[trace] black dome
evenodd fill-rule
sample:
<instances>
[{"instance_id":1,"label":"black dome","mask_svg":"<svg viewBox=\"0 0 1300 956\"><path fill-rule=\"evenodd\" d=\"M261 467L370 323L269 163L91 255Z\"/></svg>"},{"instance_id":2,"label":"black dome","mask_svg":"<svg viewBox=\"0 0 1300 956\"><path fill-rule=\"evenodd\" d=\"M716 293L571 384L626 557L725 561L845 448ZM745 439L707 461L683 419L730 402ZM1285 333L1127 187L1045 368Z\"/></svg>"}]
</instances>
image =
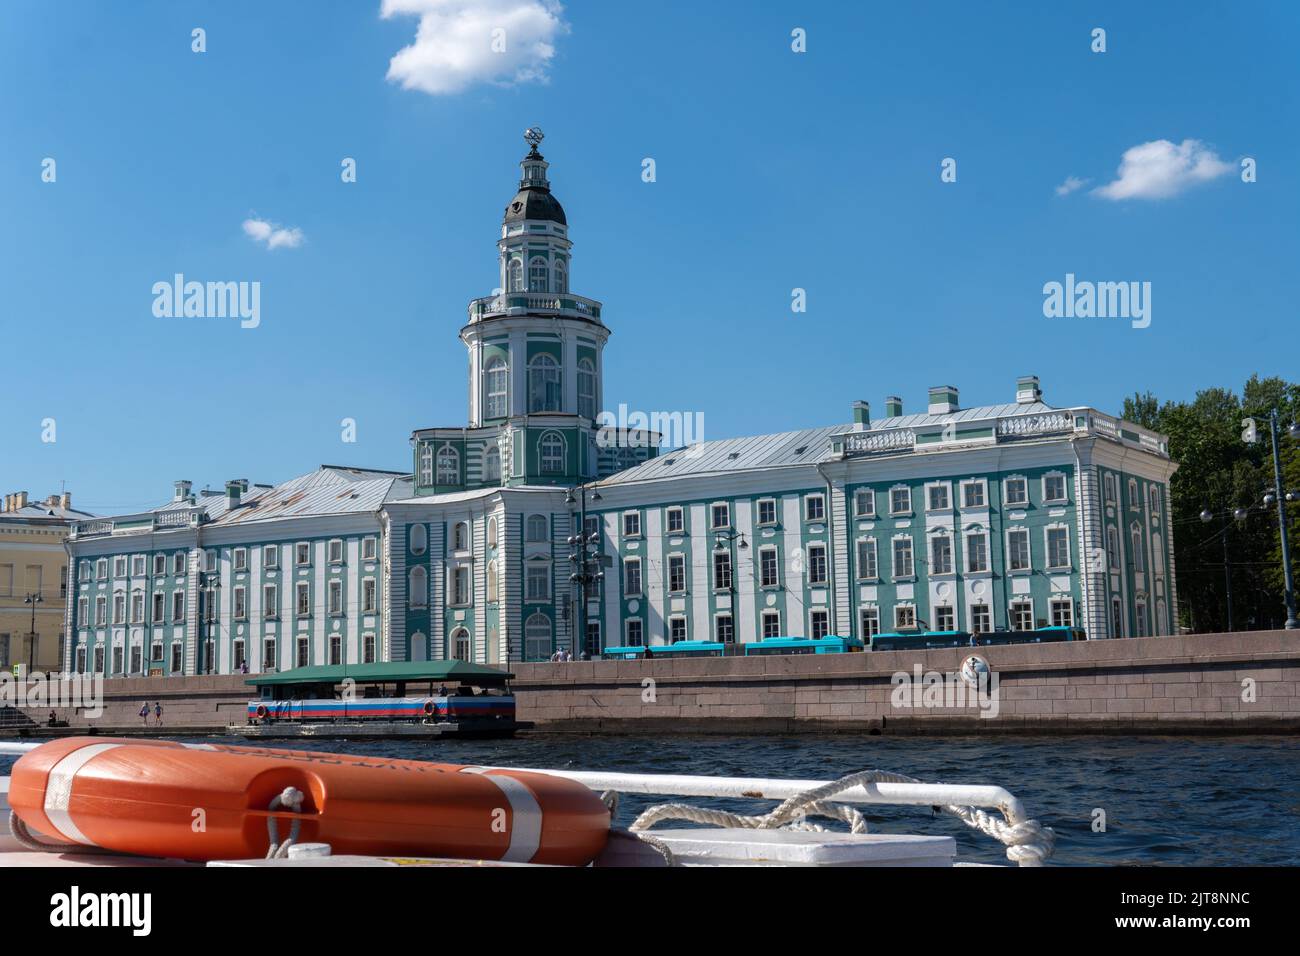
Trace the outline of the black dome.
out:
<instances>
[{"instance_id":1,"label":"black dome","mask_svg":"<svg viewBox=\"0 0 1300 956\"><path fill-rule=\"evenodd\" d=\"M547 188L531 186L520 190L505 209L504 223L526 220L552 221L568 226L563 208Z\"/></svg>"}]
</instances>

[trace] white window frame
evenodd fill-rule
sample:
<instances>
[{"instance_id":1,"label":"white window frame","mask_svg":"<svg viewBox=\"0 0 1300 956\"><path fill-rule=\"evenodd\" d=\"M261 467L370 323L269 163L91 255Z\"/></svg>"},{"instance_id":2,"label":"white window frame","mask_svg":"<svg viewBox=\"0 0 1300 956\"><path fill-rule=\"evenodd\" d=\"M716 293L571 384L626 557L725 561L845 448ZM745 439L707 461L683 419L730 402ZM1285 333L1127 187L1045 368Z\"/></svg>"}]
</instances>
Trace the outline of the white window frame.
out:
<instances>
[{"instance_id":1,"label":"white window frame","mask_svg":"<svg viewBox=\"0 0 1300 956\"><path fill-rule=\"evenodd\" d=\"M1029 528L1019 526L1014 526L1006 530L1006 566L1008 574L1017 575L1031 574L1033 570L1032 553L1032 536ZM1023 539L1024 545L1025 562L1023 567L1016 567L1013 561L1013 557L1016 553L1016 549L1013 543L1013 536L1019 539Z\"/></svg>"},{"instance_id":2,"label":"white window frame","mask_svg":"<svg viewBox=\"0 0 1300 956\"><path fill-rule=\"evenodd\" d=\"M1073 560L1070 538L1070 530L1067 525L1059 523L1046 525L1043 530L1045 562L1047 571L1067 571L1071 569ZM1058 532L1063 536L1065 545L1065 564L1060 564L1053 563L1052 543L1052 532Z\"/></svg>"},{"instance_id":3,"label":"white window frame","mask_svg":"<svg viewBox=\"0 0 1300 956\"><path fill-rule=\"evenodd\" d=\"M624 596L629 597L640 597L644 595L645 584L643 575L642 561L640 556L625 556L623 560L623 578ZM629 577L629 571L634 565L636 569L636 590L632 589Z\"/></svg>"},{"instance_id":4,"label":"white window frame","mask_svg":"<svg viewBox=\"0 0 1300 956\"><path fill-rule=\"evenodd\" d=\"M689 576L685 553L674 552L667 555L667 571L665 582L668 593L673 594L686 594L689 586ZM681 586L675 588L674 583L675 566L680 568Z\"/></svg>"},{"instance_id":5,"label":"white window frame","mask_svg":"<svg viewBox=\"0 0 1300 956\"><path fill-rule=\"evenodd\" d=\"M894 605L894 627L896 631L913 630L918 627L917 621L916 606L914 602L902 602ZM901 612L910 612L910 623L904 623L901 619Z\"/></svg>"},{"instance_id":6,"label":"white window frame","mask_svg":"<svg viewBox=\"0 0 1300 956\"><path fill-rule=\"evenodd\" d=\"M825 495L821 493L807 494L804 499L804 517L806 522L813 523L826 523L826 510ZM818 504L819 515L814 517L812 511L812 507L815 500Z\"/></svg>"},{"instance_id":7,"label":"white window frame","mask_svg":"<svg viewBox=\"0 0 1300 956\"><path fill-rule=\"evenodd\" d=\"M665 509L664 518L666 533L673 535L679 535L684 534L685 525L684 514L684 509L679 506L672 506ZM673 527L674 523L674 517L676 520L677 527Z\"/></svg>"},{"instance_id":8,"label":"white window frame","mask_svg":"<svg viewBox=\"0 0 1300 956\"><path fill-rule=\"evenodd\" d=\"M758 518L756 524L761 527L768 527L775 526L779 520L779 512L777 504L777 499L769 497L758 499L756 506L756 515ZM762 520L762 514L765 506L771 506L771 516L770 520Z\"/></svg>"},{"instance_id":9,"label":"white window frame","mask_svg":"<svg viewBox=\"0 0 1300 956\"><path fill-rule=\"evenodd\" d=\"M854 493L854 504L855 518L873 518L877 517L875 505L875 491L870 488L857 488ZM868 504L867 508L863 507L864 503Z\"/></svg>"},{"instance_id":10,"label":"white window frame","mask_svg":"<svg viewBox=\"0 0 1300 956\"><path fill-rule=\"evenodd\" d=\"M889 489L889 494L890 516L910 516L914 514L914 510L912 498L912 490L910 486L903 484L896 484ZM904 492L906 495L906 507L902 509L895 508L895 492Z\"/></svg>"},{"instance_id":11,"label":"white window frame","mask_svg":"<svg viewBox=\"0 0 1300 956\"><path fill-rule=\"evenodd\" d=\"M1045 505L1052 504L1064 504L1069 502L1069 491L1067 477L1064 472L1056 471L1046 472L1042 477L1041 482L1042 501ZM1048 485L1049 479L1060 479L1062 493L1060 497L1049 496Z\"/></svg>"},{"instance_id":12,"label":"white window frame","mask_svg":"<svg viewBox=\"0 0 1300 956\"><path fill-rule=\"evenodd\" d=\"M1028 480L1025 475L1008 475L1003 481L1003 502L1006 507L1021 508L1028 507L1030 502L1028 488ZM1022 498L1012 500L1010 489L1013 482L1018 484L1023 492Z\"/></svg>"},{"instance_id":13,"label":"white window frame","mask_svg":"<svg viewBox=\"0 0 1300 956\"><path fill-rule=\"evenodd\" d=\"M952 511L952 489L951 482L944 481L926 483L925 487L925 511L930 512ZM943 502L936 504L935 495L941 491L943 496Z\"/></svg>"},{"instance_id":14,"label":"white window frame","mask_svg":"<svg viewBox=\"0 0 1300 956\"><path fill-rule=\"evenodd\" d=\"M710 530L727 530L732 527L731 508L729 502L722 501L720 502L712 502L709 507L710 521ZM718 523L718 516L717 509L722 508L725 512L725 523Z\"/></svg>"},{"instance_id":15,"label":"white window frame","mask_svg":"<svg viewBox=\"0 0 1300 956\"><path fill-rule=\"evenodd\" d=\"M781 586L781 564L779 550L775 545L765 545L758 548L758 583L761 590L778 590ZM773 574L773 580L769 582L765 579L766 571L765 561L770 555L771 561L771 567Z\"/></svg>"},{"instance_id":16,"label":"white window frame","mask_svg":"<svg viewBox=\"0 0 1300 956\"><path fill-rule=\"evenodd\" d=\"M891 574L894 581L905 581L915 579L915 549L913 537L908 534L896 534L891 539ZM907 552L909 568L905 571L900 573L899 565L899 552L898 545L901 541L908 544Z\"/></svg>"},{"instance_id":17,"label":"white window frame","mask_svg":"<svg viewBox=\"0 0 1300 956\"><path fill-rule=\"evenodd\" d=\"M992 561L988 529L966 529L963 533L963 566L966 574L984 574L991 573ZM982 538L984 552L983 556L984 564L983 568L972 567L971 554L971 541L975 538Z\"/></svg>"},{"instance_id":18,"label":"white window frame","mask_svg":"<svg viewBox=\"0 0 1300 956\"><path fill-rule=\"evenodd\" d=\"M947 527L933 530L928 536L929 542L929 552L928 556L930 564L929 573L931 577L951 577L956 575L956 559L953 546L953 535ZM947 567L943 568L937 565L935 547L940 541L945 542L947 547Z\"/></svg>"},{"instance_id":19,"label":"white window frame","mask_svg":"<svg viewBox=\"0 0 1300 956\"><path fill-rule=\"evenodd\" d=\"M635 510L622 512L622 530L624 538L638 538L642 537L641 518L640 512Z\"/></svg>"},{"instance_id":20,"label":"white window frame","mask_svg":"<svg viewBox=\"0 0 1300 956\"><path fill-rule=\"evenodd\" d=\"M963 480L960 484L961 508L965 510L987 510L989 506L988 484L985 478ZM969 502L968 494L971 489L978 489L981 503L973 504Z\"/></svg>"},{"instance_id":21,"label":"white window frame","mask_svg":"<svg viewBox=\"0 0 1300 956\"><path fill-rule=\"evenodd\" d=\"M879 561L877 540L873 535L856 539L855 562L856 579L860 581L879 581ZM870 573L866 573L867 569L863 560L864 546L868 547L871 558Z\"/></svg>"}]
</instances>

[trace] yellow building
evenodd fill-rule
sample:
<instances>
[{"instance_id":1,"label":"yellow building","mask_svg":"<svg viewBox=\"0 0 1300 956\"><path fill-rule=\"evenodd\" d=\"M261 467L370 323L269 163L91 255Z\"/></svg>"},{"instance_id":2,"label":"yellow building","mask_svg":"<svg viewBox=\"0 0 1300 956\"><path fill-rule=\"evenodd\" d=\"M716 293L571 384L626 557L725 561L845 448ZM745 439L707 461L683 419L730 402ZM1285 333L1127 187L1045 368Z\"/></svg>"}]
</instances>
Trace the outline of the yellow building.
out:
<instances>
[{"instance_id":1,"label":"yellow building","mask_svg":"<svg viewBox=\"0 0 1300 956\"><path fill-rule=\"evenodd\" d=\"M50 671L59 669L62 654L63 628L68 589L68 562L65 544L70 522L91 517L88 513L71 509L71 494L53 495L42 501L29 501L26 491L5 494L0 514L0 668L12 672L14 665L23 665L24 670Z\"/></svg>"}]
</instances>

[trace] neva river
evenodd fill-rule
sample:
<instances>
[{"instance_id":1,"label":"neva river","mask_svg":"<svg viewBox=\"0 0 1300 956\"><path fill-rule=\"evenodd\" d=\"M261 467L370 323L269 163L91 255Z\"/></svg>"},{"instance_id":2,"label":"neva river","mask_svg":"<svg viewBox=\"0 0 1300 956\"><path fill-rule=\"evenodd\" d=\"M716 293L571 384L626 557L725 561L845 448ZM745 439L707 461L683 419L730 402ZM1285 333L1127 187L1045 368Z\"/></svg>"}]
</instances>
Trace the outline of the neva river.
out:
<instances>
[{"instance_id":1,"label":"neva river","mask_svg":"<svg viewBox=\"0 0 1300 956\"><path fill-rule=\"evenodd\" d=\"M1295 737L900 737L855 735L743 736L588 736L526 734L509 741L464 741L268 742L269 746L383 755L443 762L545 768L829 779L865 768L892 770L933 782L1001 785L1021 799L1030 814L1058 833L1055 865L1294 865L1300 857L1300 747ZM934 816L928 808L861 807L873 831L949 834L958 840L958 859L1005 864L1002 846L945 814ZM623 794L616 822L625 827L643 807L670 799ZM772 802L719 801L712 805L750 813L772 808ZM1105 811L1105 831L1094 832L1094 814ZM13 759L0 757L0 773L7 773ZM703 798L684 798L686 803L709 804Z\"/></svg>"}]
</instances>

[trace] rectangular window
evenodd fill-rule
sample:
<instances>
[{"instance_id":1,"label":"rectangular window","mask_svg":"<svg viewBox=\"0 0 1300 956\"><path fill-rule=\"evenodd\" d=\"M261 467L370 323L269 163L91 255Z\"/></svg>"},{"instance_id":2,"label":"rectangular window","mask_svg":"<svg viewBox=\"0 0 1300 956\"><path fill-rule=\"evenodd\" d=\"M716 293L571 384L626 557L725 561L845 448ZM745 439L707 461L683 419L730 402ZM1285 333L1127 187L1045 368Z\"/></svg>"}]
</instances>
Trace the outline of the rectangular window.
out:
<instances>
[{"instance_id":1,"label":"rectangular window","mask_svg":"<svg viewBox=\"0 0 1300 956\"><path fill-rule=\"evenodd\" d=\"M125 557L114 557L114 577L124 577L126 574L126 561Z\"/></svg>"},{"instance_id":2,"label":"rectangular window","mask_svg":"<svg viewBox=\"0 0 1300 956\"><path fill-rule=\"evenodd\" d=\"M1043 477L1043 496L1045 502L1061 502L1066 500L1066 489L1065 476L1060 474L1050 474Z\"/></svg>"},{"instance_id":3,"label":"rectangular window","mask_svg":"<svg viewBox=\"0 0 1300 956\"><path fill-rule=\"evenodd\" d=\"M1016 601L1010 605L1011 626L1014 631L1027 631L1033 629L1033 620L1032 603L1027 601Z\"/></svg>"},{"instance_id":4,"label":"rectangular window","mask_svg":"<svg viewBox=\"0 0 1300 956\"><path fill-rule=\"evenodd\" d=\"M107 576L107 570L108 566L107 559L101 558L96 561L96 578L103 581Z\"/></svg>"},{"instance_id":5,"label":"rectangular window","mask_svg":"<svg viewBox=\"0 0 1300 956\"><path fill-rule=\"evenodd\" d=\"M99 626L104 626L107 622L107 602L105 597L96 597L96 606L95 623Z\"/></svg>"},{"instance_id":6,"label":"rectangular window","mask_svg":"<svg viewBox=\"0 0 1300 956\"><path fill-rule=\"evenodd\" d=\"M134 555L131 562L132 568L132 576L144 576L146 569L146 560L144 555Z\"/></svg>"},{"instance_id":7,"label":"rectangular window","mask_svg":"<svg viewBox=\"0 0 1300 956\"><path fill-rule=\"evenodd\" d=\"M113 606L113 624L120 624L125 623L126 611L126 598L125 594L121 592L114 593Z\"/></svg>"},{"instance_id":8,"label":"rectangular window","mask_svg":"<svg viewBox=\"0 0 1300 956\"><path fill-rule=\"evenodd\" d=\"M822 610L815 610L811 612L811 627L810 632L812 639L817 640L824 638L829 634L829 616L828 611Z\"/></svg>"},{"instance_id":9,"label":"rectangular window","mask_svg":"<svg viewBox=\"0 0 1300 956\"><path fill-rule=\"evenodd\" d=\"M1005 479L1004 486L1004 503L1009 506L1024 506L1028 504L1027 483L1023 477L1014 477Z\"/></svg>"},{"instance_id":10,"label":"rectangular window","mask_svg":"<svg viewBox=\"0 0 1300 956\"><path fill-rule=\"evenodd\" d=\"M271 671L276 669L276 642L274 638L264 638L263 643L262 666L263 671Z\"/></svg>"},{"instance_id":11,"label":"rectangular window","mask_svg":"<svg viewBox=\"0 0 1300 956\"><path fill-rule=\"evenodd\" d=\"M528 565L528 572L524 581L526 595L525 600L536 602L551 600L551 567L549 563L534 563Z\"/></svg>"},{"instance_id":12,"label":"rectangular window","mask_svg":"<svg viewBox=\"0 0 1300 956\"><path fill-rule=\"evenodd\" d=\"M329 540L328 547L328 559L330 564L341 564L343 561L343 541L338 539Z\"/></svg>"},{"instance_id":13,"label":"rectangular window","mask_svg":"<svg viewBox=\"0 0 1300 956\"><path fill-rule=\"evenodd\" d=\"M171 618L174 623L180 623L184 621L185 615L185 592L180 590L172 592L172 616Z\"/></svg>"},{"instance_id":14,"label":"rectangular window","mask_svg":"<svg viewBox=\"0 0 1300 956\"><path fill-rule=\"evenodd\" d=\"M247 548L240 547L233 550L232 559L233 569L236 571L242 571L247 569Z\"/></svg>"},{"instance_id":15,"label":"rectangular window","mask_svg":"<svg viewBox=\"0 0 1300 956\"><path fill-rule=\"evenodd\" d=\"M529 574L530 600L544 600L549 598L549 565L542 564L537 566L529 566ZM470 568L466 566L457 566L453 572L453 603L457 605L467 605L471 604L470 581ZM538 570L543 578L544 597L532 597Z\"/></svg>"},{"instance_id":16,"label":"rectangular window","mask_svg":"<svg viewBox=\"0 0 1300 956\"><path fill-rule=\"evenodd\" d=\"M308 582L296 582L296 612L298 616L303 617L310 616L311 609L310 586Z\"/></svg>"},{"instance_id":17,"label":"rectangular window","mask_svg":"<svg viewBox=\"0 0 1300 956\"><path fill-rule=\"evenodd\" d=\"M873 537L857 541L857 576L859 580L875 580L878 576L877 553L876 541Z\"/></svg>"},{"instance_id":18,"label":"rectangular window","mask_svg":"<svg viewBox=\"0 0 1300 956\"><path fill-rule=\"evenodd\" d=\"M624 537L639 537L641 533L641 525L639 512L628 512L623 515L623 533Z\"/></svg>"},{"instance_id":19,"label":"rectangular window","mask_svg":"<svg viewBox=\"0 0 1300 956\"><path fill-rule=\"evenodd\" d=\"M179 576L186 573L186 556L185 552L178 552L173 555L173 575Z\"/></svg>"},{"instance_id":20,"label":"rectangular window","mask_svg":"<svg viewBox=\"0 0 1300 956\"><path fill-rule=\"evenodd\" d=\"M376 638L374 633L366 633L363 637L363 663L375 663Z\"/></svg>"},{"instance_id":21,"label":"rectangular window","mask_svg":"<svg viewBox=\"0 0 1300 956\"><path fill-rule=\"evenodd\" d=\"M166 606L165 601L166 595L162 592L155 592L152 601L152 623L163 623L165 620L165 610Z\"/></svg>"},{"instance_id":22,"label":"rectangular window","mask_svg":"<svg viewBox=\"0 0 1300 956\"><path fill-rule=\"evenodd\" d=\"M805 500L805 517L808 522L819 522L825 520L825 500L823 495L809 495Z\"/></svg>"},{"instance_id":23,"label":"rectangular window","mask_svg":"<svg viewBox=\"0 0 1300 956\"><path fill-rule=\"evenodd\" d=\"M941 605L935 607L935 624L936 630L946 632L951 632L956 630L955 621L955 612L952 606Z\"/></svg>"},{"instance_id":24,"label":"rectangular window","mask_svg":"<svg viewBox=\"0 0 1300 956\"><path fill-rule=\"evenodd\" d=\"M780 616L778 611L767 610L762 613L762 636L764 639L780 637Z\"/></svg>"},{"instance_id":25,"label":"rectangular window","mask_svg":"<svg viewBox=\"0 0 1300 956\"><path fill-rule=\"evenodd\" d=\"M1046 532L1048 567L1054 569L1068 569L1071 565L1068 529L1061 527L1049 527Z\"/></svg>"},{"instance_id":26,"label":"rectangular window","mask_svg":"<svg viewBox=\"0 0 1300 956\"><path fill-rule=\"evenodd\" d=\"M235 639L233 646L233 668L235 672L241 671L243 667L245 659L245 642L241 639Z\"/></svg>"},{"instance_id":27,"label":"rectangular window","mask_svg":"<svg viewBox=\"0 0 1300 956\"><path fill-rule=\"evenodd\" d=\"M911 501L911 490L907 487L898 487L890 489L891 515L903 515L910 514L912 510Z\"/></svg>"},{"instance_id":28,"label":"rectangular window","mask_svg":"<svg viewBox=\"0 0 1300 956\"><path fill-rule=\"evenodd\" d=\"M930 540L931 545L930 570L931 575L940 575L951 574L953 570L952 539L946 533L933 536Z\"/></svg>"},{"instance_id":29,"label":"rectangular window","mask_svg":"<svg viewBox=\"0 0 1300 956\"><path fill-rule=\"evenodd\" d=\"M362 560L375 560L377 555L377 538L373 536L368 536L363 538L361 544Z\"/></svg>"},{"instance_id":30,"label":"rectangular window","mask_svg":"<svg viewBox=\"0 0 1300 956\"><path fill-rule=\"evenodd\" d=\"M641 566L640 558L624 558L624 586L625 594L629 596L638 596L642 594Z\"/></svg>"},{"instance_id":31,"label":"rectangular window","mask_svg":"<svg viewBox=\"0 0 1300 956\"><path fill-rule=\"evenodd\" d=\"M341 643L341 637L337 635L331 635L329 643L329 663L332 665L338 665L342 663Z\"/></svg>"},{"instance_id":32,"label":"rectangular window","mask_svg":"<svg viewBox=\"0 0 1300 956\"><path fill-rule=\"evenodd\" d=\"M205 570L209 572L213 572L217 570L218 560L218 555L216 549L210 549L205 552Z\"/></svg>"},{"instance_id":33,"label":"rectangular window","mask_svg":"<svg viewBox=\"0 0 1300 956\"><path fill-rule=\"evenodd\" d=\"M643 646L644 642L643 635L643 621L638 618L636 619L631 619L626 622L626 640L627 646Z\"/></svg>"},{"instance_id":34,"label":"rectangular window","mask_svg":"<svg viewBox=\"0 0 1300 956\"><path fill-rule=\"evenodd\" d=\"M684 529L684 513L682 508L678 507L673 507L666 510L666 525L668 533L681 533Z\"/></svg>"},{"instance_id":35,"label":"rectangular window","mask_svg":"<svg viewBox=\"0 0 1300 956\"><path fill-rule=\"evenodd\" d=\"M153 556L153 574L156 576L165 576L167 563L165 554L158 553Z\"/></svg>"},{"instance_id":36,"label":"rectangular window","mask_svg":"<svg viewBox=\"0 0 1300 956\"><path fill-rule=\"evenodd\" d=\"M992 620L990 607L986 604L975 604L970 607L970 615L971 629L973 633L988 633L992 631Z\"/></svg>"},{"instance_id":37,"label":"rectangular window","mask_svg":"<svg viewBox=\"0 0 1300 956\"><path fill-rule=\"evenodd\" d=\"M910 630L916 628L916 613L914 605L899 605L895 607L895 628L898 630Z\"/></svg>"},{"instance_id":38,"label":"rectangular window","mask_svg":"<svg viewBox=\"0 0 1300 956\"><path fill-rule=\"evenodd\" d=\"M246 587L237 585L234 589L234 618L237 620L247 620L247 613Z\"/></svg>"},{"instance_id":39,"label":"rectangular window","mask_svg":"<svg viewBox=\"0 0 1300 956\"><path fill-rule=\"evenodd\" d=\"M731 614L719 614L716 618L716 640L721 643L728 644L734 643L735 639L733 618Z\"/></svg>"},{"instance_id":40,"label":"rectangular window","mask_svg":"<svg viewBox=\"0 0 1300 956\"><path fill-rule=\"evenodd\" d=\"M141 591L134 591L131 596L131 623L143 623L145 610L144 603L144 593Z\"/></svg>"},{"instance_id":41,"label":"rectangular window","mask_svg":"<svg viewBox=\"0 0 1300 956\"><path fill-rule=\"evenodd\" d=\"M1144 602L1138 601L1135 606L1135 621L1134 636L1140 637L1148 635L1147 619L1147 607Z\"/></svg>"},{"instance_id":42,"label":"rectangular window","mask_svg":"<svg viewBox=\"0 0 1300 956\"><path fill-rule=\"evenodd\" d=\"M295 547L295 561L297 566L307 566L311 564L311 545L308 543L298 543Z\"/></svg>"},{"instance_id":43,"label":"rectangular window","mask_svg":"<svg viewBox=\"0 0 1300 956\"><path fill-rule=\"evenodd\" d=\"M988 539L986 532L968 534L966 539L967 549L966 569L968 573L988 572L989 568Z\"/></svg>"},{"instance_id":44,"label":"rectangular window","mask_svg":"<svg viewBox=\"0 0 1300 956\"><path fill-rule=\"evenodd\" d=\"M118 674L123 673L123 649L120 645L113 648L113 673Z\"/></svg>"},{"instance_id":45,"label":"rectangular window","mask_svg":"<svg viewBox=\"0 0 1300 956\"><path fill-rule=\"evenodd\" d=\"M855 491L854 495L855 509L855 516L862 518L871 518L875 517L875 497L873 489L862 488Z\"/></svg>"},{"instance_id":46,"label":"rectangular window","mask_svg":"<svg viewBox=\"0 0 1300 956\"><path fill-rule=\"evenodd\" d=\"M373 612L377 610L376 597L376 581L372 578L363 579L362 586L362 612Z\"/></svg>"},{"instance_id":47,"label":"rectangular window","mask_svg":"<svg viewBox=\"0 0 1300 956\"><path fill-rule=\"evenodd\" d=\"M761 548L759 555L760 575L760 587L767 588L774 588L779 585L778 554L776 547Z\"/></svg>"},{"instance_id":48,"label":"rectangular window","mask_svg":"<svg viewBox=\"0 0 1300 956\"><path fill-rule=\"evenodd\" d=\"M86 596L78 599L77 609L78 607L78 623L80 627L85 627L92 623L88 620L89 606L89 600Z\"/></svg>"},{"instance_id":49,"label":"rectangular window","mask_svg":"<svg viewBox=\"0 0 1300 956\"><path fill-rule=\"evenodd\" d=\"M263 547L263 564L266 569L274 569L278 567L279 548L275 545L268 545Z\"/></svg>"},{"instance_id":50,"label":"rectangular window","mask_svg":"<svg viewBox=\"0 0 1300 956\"><path fill-rule=\"evenodd\" d=\"M1112 505L1116 503L1116 481L1114 475L1108 473L1104 477L1103 485L1104 489L1104 500L1105 504Z\"/></svg>"},{"instance_id":51,"label":"rectangular window","mask_svg":"<svg viewBox=\"0 0 1300 956\"><path fill-rule=\"evenodd\" d=\"M686 591L686 573L684 556L679 554L669 555L669 591L679 593Z\"/></svg>"},{"instance_id":52,"label":"rectangular window","mask_svg":"<svg viewBox=\"0 0 1300 956\"><path fill-rule=\"evenodd\" d=\"M730 589L732 582L732 567L730 551L715 551L713 555L713 586L715 590L721 590Z\"/></svg>"},{"instance_id":53,"label":"rectangular window","mask_svg":"<svg viewBox=\"0 0 1300 956\"><path fill-rule=\"evenodd\" d=\"M309 640L305 637L299 637L296 641L296 666L302 667L309 665Z\"/></svg>"},{"instance_id":54,"label":"rectangular window","mask_svg":"<svg viewBox=\"0 0 1300 956\"><path fill-rule=\"evenodd\" d=\"M879 611L878 607L865 607L860 609L860 639L867 642L880 632Z\"/></svg>"},{"instance_id":55,"label":"rectangular window","mask_svg":"<svg viewBox=\"0 0 1300 956\"><path fill-rule=\"evenodd\" d=\"M183 645L179 642L174 642L171 646L171 650L170 673L175 674L181 673L183 669Z\"/></svg>"},{"instance_id":56,"label":"rectangular window","mask_svg":"<svg viewBox=\"0 0 1300 956\"><path fill-rule=\"evenodd\" d=\"M687 639L687 623L684 617L677 616L669 619L669 643L676 643Z\"/></svg>"},{"instance_id":57,"label":"rectangular window","mask_svg":"<svg viewBox=\"0 0 1300 956\"><path fill-rule=\"evenodd\" d=\"M950 490L946 483L927 486L927 510L932 511L948 510L950 506Z\"/></svg>"},{"instance_id":58,"label":"rectangular window","mask_svg":"<svg viewBox=\"0 0 1300 956\"><path fill-rule=\"evenodd\" d=\"M267 584L263 586L263 617L269 619L275 619L279 617L278 608L278 587L274 584Z\"/></svg>"},{"instance_id":59,"label":"rectangular window","mask_svg":"<svg viewBox=\"0 0 1300 956\"><path fill-rule=\"evenodd\" d=\"M78 580L81 582L85 582L91 579L91 563L88 561L80 561L78 567Z\"/></svg>"},{"instance_id":60,"label":"rectangular window","mask_svg":"<svg viewBox=\"0 0 1300 956\"><path fill-rule=\"evenodd\" d=\"M1054 599L1051 603L1051 622L1053 627L1073 627L1073 601L1069 599Z\"/></svg>"},{"instance_id":61,"label":"rectangular window","mask_svg":"<svg viewBox=\"0 0 1300 956\"><path fill-rule=\"evenodd\" d=\"M777 509L775 499L760 499L758 502L758 516L757 523L760 525L772 525L776 524L777 518Z\"/></svg>"},{"instance_id":62,"label":"rectangular window","mask_svg":"<svg viewBox=\"0 0 1300 956\"><path fill-rule=\"evenodd\" d=\"M729 503L716 503L711 506L711 528L716 529L722 529L730 527L730 516Z\"/></svg>"},{"instance_id":63,"label":"rectangular window","mask_svg":"<svg viewBox=\"0 0 1300 956\"><path fill-rule=\"evenodd\" d=\"M1031 570L1030 539L1030 532L1026 529L1013 529L1008 532L1008 568L1009 572L1027 571Z\"/></svg>"},{"instance_id":64,"label":"rectangular window","mask_svg":"<svg viewBox=\"0 0 1300 956\"><path fill-rule=\"evenodd\" d=\"M970 509L979 509L987 506L986 485L983 480L963 482L962 487L963 508Z\"/></svg>"},{"instance_id":65,"label":"rectangular window","mask_svg":"<svg viewBox=\"0 0 1300 956\"><path fill-rule=\"evenodd\" d=\"M816 544L809 546L807 551L808 559L808 584L813 585L823 585L827 583L828 575L826 549L824 545Z\"/></svg>"},{"instance_id":66,"label":"rectangular window","mask_svg":"<svg viewBox=\"0 0 1300 956\"><path fill-rule=\"evenodd\" d=\"M907 537L893 539L893 575L895 579L914 577L913 550L912 538Z\"/></svg>"},{"instance_id":67,"label":"rectangular window","mask_svg":"<svg viewBox=\"0 0 1300 956\"><path fill-rule=\"evenodd\" d=\"M132 643L130 651L130 673L135 674L141 673L143 669L142 652L141 646L137 643Z\"/></svg>"},{"instance_id":68,"label":"rectangular window","mask_svg":"<svg viewBox=\"0 0 1300 956\"><path fill-rule=\"evenodd\" d=\"M336 616L341 615L343 611L342 602L342 582L338 580L331 580L328 584L328 609L330 614Z\"/></svg>"}]
</instances>

